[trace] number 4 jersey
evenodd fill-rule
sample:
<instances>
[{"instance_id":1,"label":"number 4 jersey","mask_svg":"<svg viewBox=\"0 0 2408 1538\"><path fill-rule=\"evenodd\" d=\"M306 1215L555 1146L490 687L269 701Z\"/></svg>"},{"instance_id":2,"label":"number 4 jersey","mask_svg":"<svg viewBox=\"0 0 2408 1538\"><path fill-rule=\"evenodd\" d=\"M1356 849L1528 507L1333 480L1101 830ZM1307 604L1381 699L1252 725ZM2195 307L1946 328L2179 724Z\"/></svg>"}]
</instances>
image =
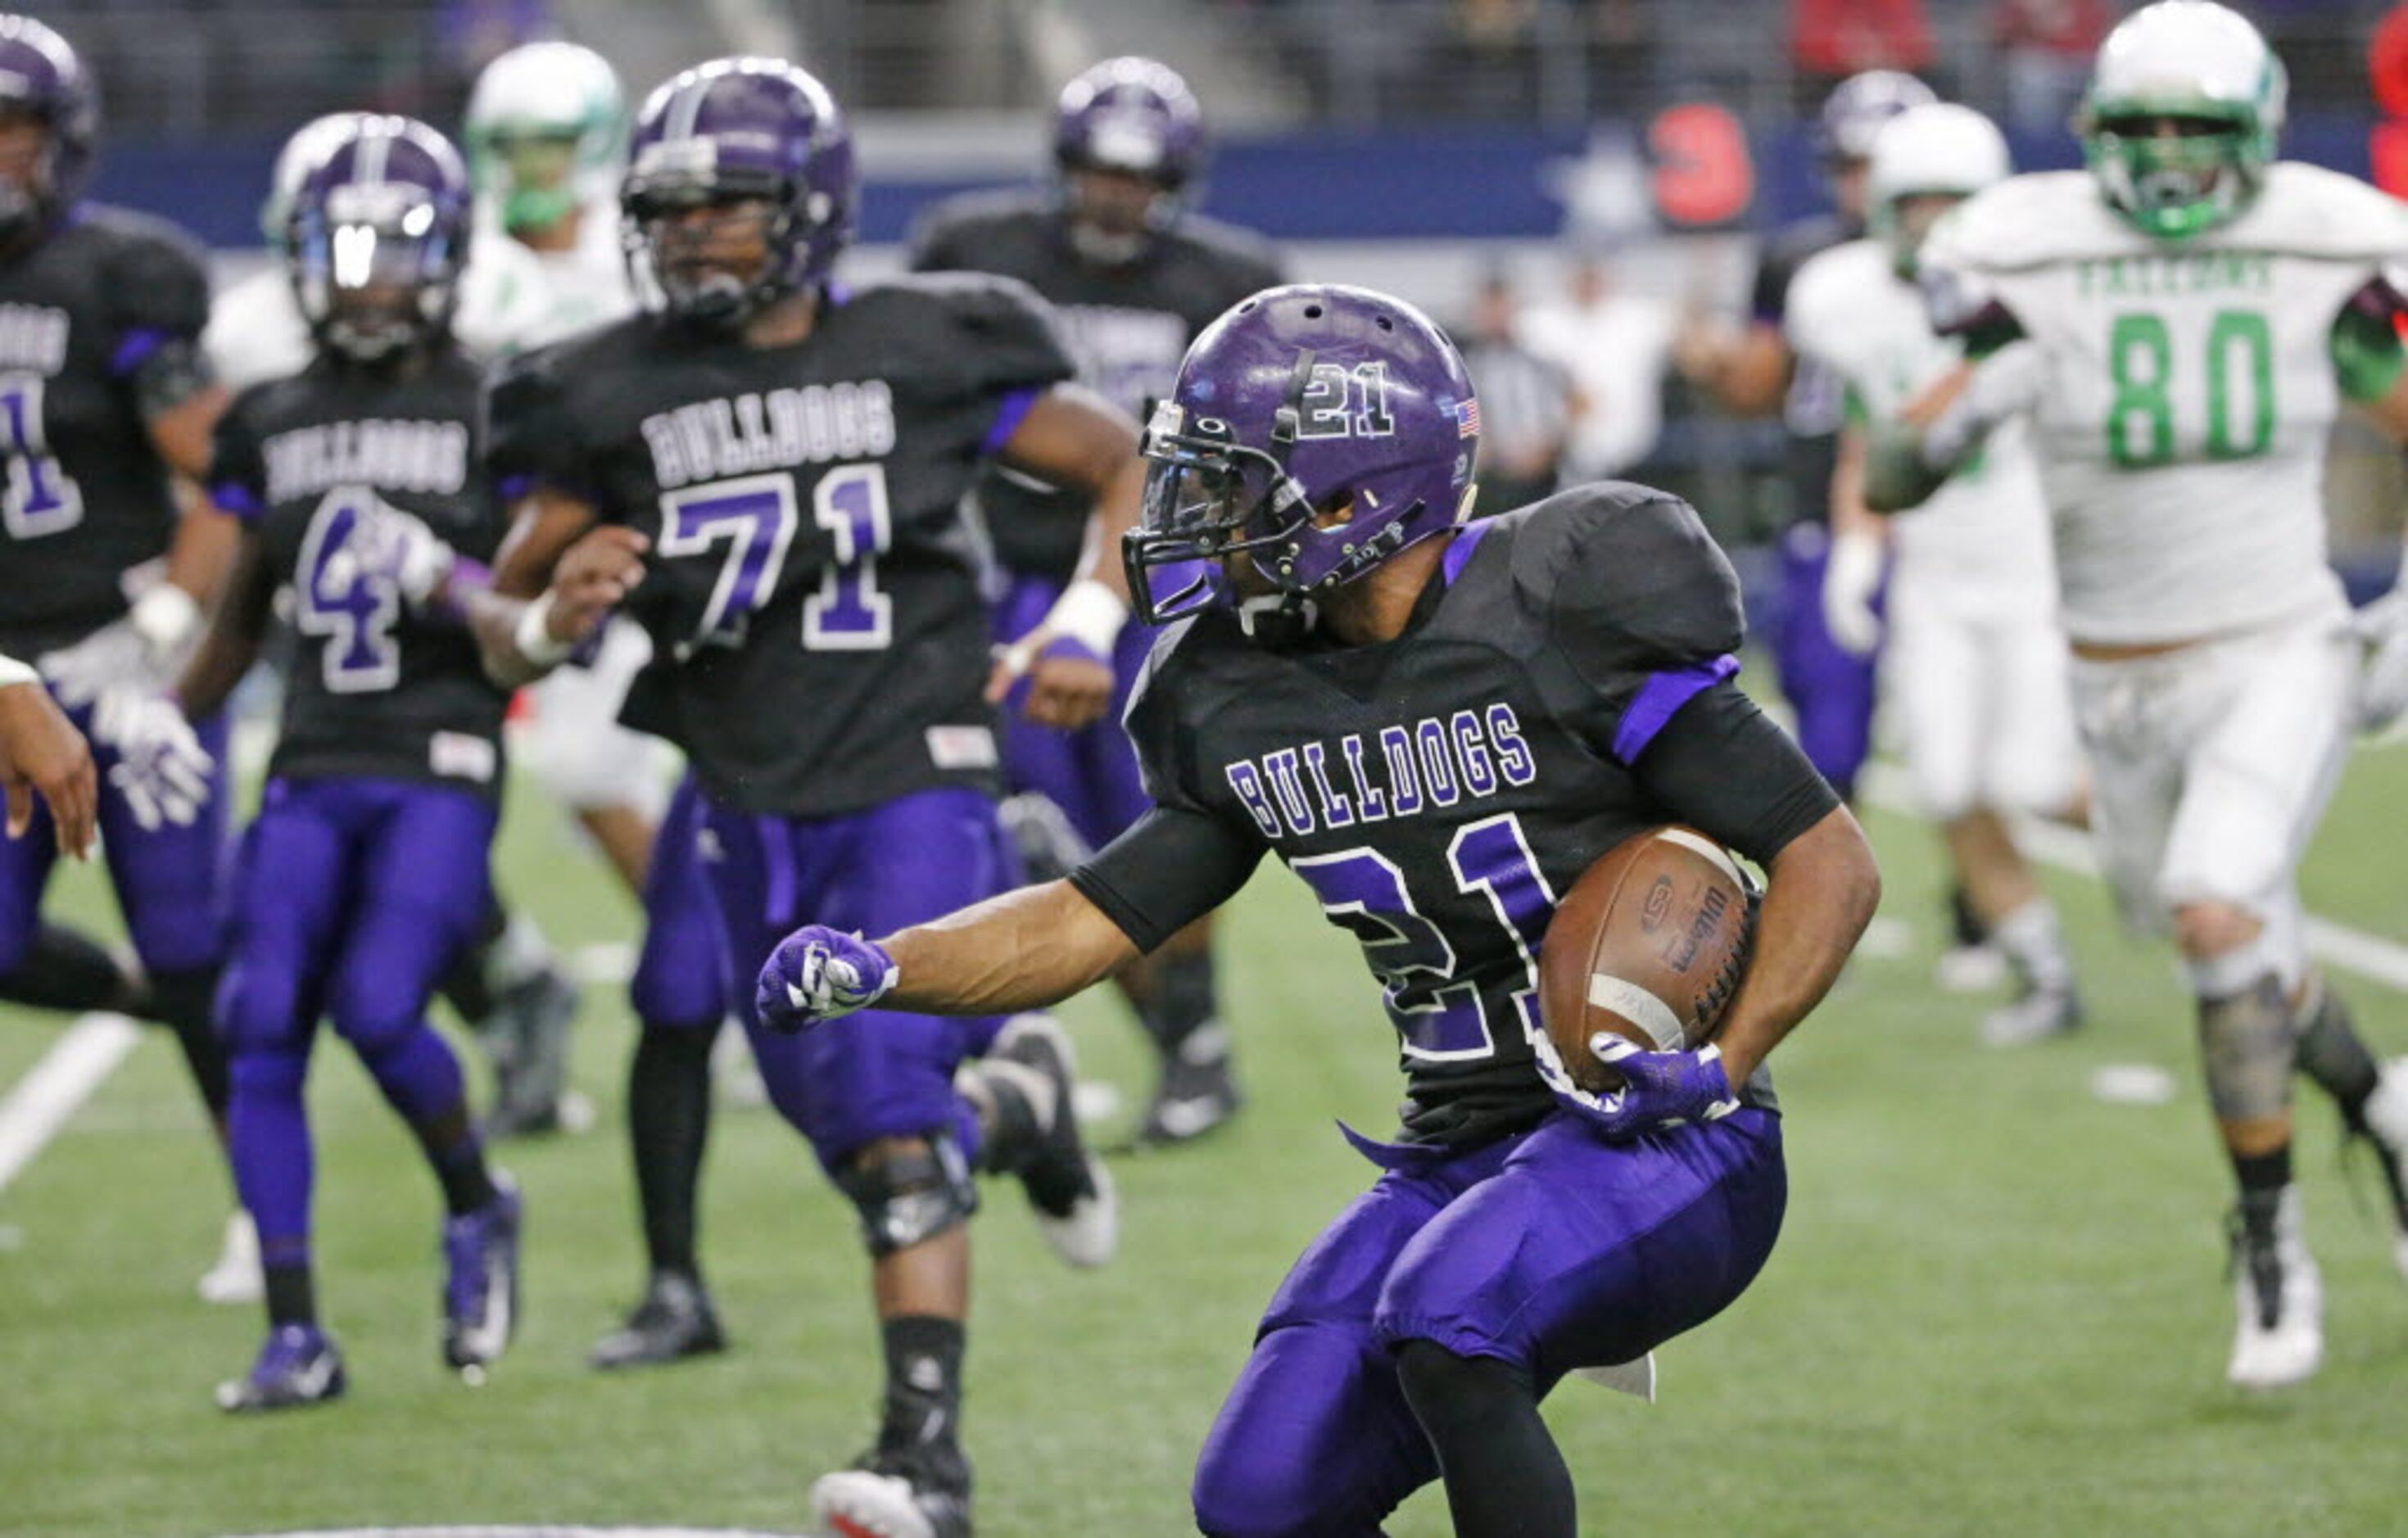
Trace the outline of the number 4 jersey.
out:
<instances>
[{"instance_id":1,"label":"number 4 jersey","mask_svg":"<svg viewBox=\"0 0 2408 1538\"><path fill-rule=\"evenodd\" d=\"M1235 892L1268 850L1311 886L1329 920L1354 934L1383 992L1410 1086L1404 1130L1412 1141L1472 1142L1537 1120L1554 1105L1533 1065L1537 955L1559 896L1601 855L1652 825L1689 821L1763 861L1838 804L1829 788L1730 683L1743 630L1737 581L1687 505L1644 487L1606 482L1458 530L1404 636L1382 646L1265 645L1221 611L1180 623L1159 640L1128 712L1156 810L1071 879L1144 949ZM1767 1104L1770 1085L1757 1079L1749 1095Z\"/></svg>"},{"instance_id":2,"label":"number 4 jersey","mask_svg":"<svg viewBox=\"0 0 2408 1538\"><path fill-rule=\"evenodd\" d=\"M399 379L324 358L295 376L253 386L239 395L218 424L209 481L213 501L243 521L273 577L291 591L298 651L289 677L272 773L285 777L361 776L444 783L493 796L500 791L499 737L506 699L485 678L475 641L458 622L412 613L390 570L392 538L378 523L402 513L416 518L456 551L481 561L492 558L501 525L480 474L475 439L481 381L477 367L448 348L413 375Z\"/></svg>"},{"instance_id":3,"label":"number 4 jersey","mask_svg":"<svg viewBox=\"0 0 2408 1538\"><path fill-rule=\"evenodd\" d=\"M917 277L829 298L805 341L768 350L645 315L518 360L492 391L493 463L506 496L539 482L586 498L605 520L635 527L652 540L646 579L628 601L655 641L654 672L631 694L627 724L677 740L717 803L791 817L839 815L940 783L990 783L997 763L990 712L981 698L989 660L980 553L961 506L981 464L1007 439L1033 398L1074 371L1039 299L1008 280Z\"/></svg>"},{"instance_id":4,"label":"number 4 jersey","mask_svg":"<svg viewBox=\"0 0 2408 1538\"><path fill-rule=\"evenodd\" d=\"M2372 399L2389 388L2401 367L2383 265L2408 255L2408 208L2344 175L2281 162L2246 211L2228 224L2178 243L2150 240L2114 212L2084 172L2016 176L1971 200L1938 225L1919 255L1927 289L1942 325L2007 320L2038 345L2041 363L2030 411L2046 498L2053 512L2065 627L2077 643L2153 643L2254 627L2341 601L2326 559L2322 481L2327 438L2344 396Z\"/></svg>"}]
</instances>

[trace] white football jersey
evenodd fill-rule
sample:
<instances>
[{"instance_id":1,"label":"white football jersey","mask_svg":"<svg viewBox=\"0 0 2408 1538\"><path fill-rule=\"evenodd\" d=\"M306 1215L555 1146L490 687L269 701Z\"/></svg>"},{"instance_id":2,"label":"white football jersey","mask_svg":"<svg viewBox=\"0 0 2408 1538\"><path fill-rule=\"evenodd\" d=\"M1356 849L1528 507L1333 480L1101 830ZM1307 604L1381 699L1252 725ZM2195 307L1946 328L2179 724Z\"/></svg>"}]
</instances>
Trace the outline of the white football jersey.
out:
<instances>
[{"instance_id":1,"label":"white football jersey","mask_svg":"<svg viewBox=\"0 0 2408 1538\"><path fill-rule=\"evenodd\" d=\"M506 246L532 268L535 280L529 280L527 266L495 267L476 275L482 288L464 296L464 309L473 296L487 318L484 333L493 338L493 356L506 357L555 342L584 329L623 319L636 309L636 297L619 243L615 210L598 206L588 209L578 247L563 252L534 252L492 223L480 223L476 238L478 252Z\"/></svg>"},{"instance_id":2,"label":"white football jersey","mask_svg":"<svg viewBox=\"0 0 2408 1538\"><path fill-rule=\"evenodd\" d=\"M1899 580L1942 583L1963 603L2045 610L2053 605L2050 537L2040 481L2023 421L2014 417L1994 431L1979 453L1915 510L1897 516L1893 525ZM1793 349L1834 372L1872 417L1893 418L1959 362L1961 344L1935 333L1918 288L1898 275L1883 243L1860 238L1822 252L1803 265L1792 281L1784 323Z\"/></svg>"},{"instance_id":3,"label":"white football jersey","mask_svg":"<svg viewBox=\"0 0 2408 1538\"><path fill-rule=\"evenodd\" d=\"M1971 200L1934 229L1921 254L1928 295L1943 316L1969 316L1992 300L2003 305L2037 347L2040 379L2032 413L2036 452L2055 529L2065 628L2074 640L2114 644L2178 641L2269 624L2342 600L2327 561L2321 476L2328 436L2343 402L2329 341L2339 313L2387 261L2408 253L2408 208L2351 178L2303 165L2278 163L2249 209L2229 223L2176 244L2148 239L2108 208L2086 172L2016 176Z\"/></svg>"}]
</instances>

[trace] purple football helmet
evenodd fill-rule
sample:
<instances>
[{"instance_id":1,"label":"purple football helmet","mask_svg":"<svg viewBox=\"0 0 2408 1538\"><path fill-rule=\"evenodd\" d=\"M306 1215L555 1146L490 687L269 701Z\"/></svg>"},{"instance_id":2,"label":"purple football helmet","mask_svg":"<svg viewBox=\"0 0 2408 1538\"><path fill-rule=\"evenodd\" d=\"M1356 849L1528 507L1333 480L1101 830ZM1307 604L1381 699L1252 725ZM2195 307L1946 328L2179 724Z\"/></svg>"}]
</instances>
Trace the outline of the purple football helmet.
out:
<instances>
[{"instance_id":1,"label":"purple football helmet","mask_svg":"<svg viewBox=\"0 0 2408 1538\"><path fill-rule=\"evenodd\" d=\"M0 238L51 219L76 200L90 171L100 125L97 89L72 48L53 30L31 17L0 14L0 109L30 115L48 127L48 139L33 185L23 187L0 180Z\"/></svg>"},{"instance_id":2,"label":"purple football helmet","mask_svg":"<svg viewBox=\"0 0 2408 1538\"><path fill-rule=\"evenodd\" d=\"M766 302L824 283L838 255L853 238L858 195L853 140L845 117L823 83L800 67L774 58L738 57L713 61L679 74L653 91L638 115L622 196L631 259L672 314L709 324L737 325ZM770 206L769 261L749 283L722 270L690 269L673 248L684 215L693 210L756 198Z\"/></svg>"},{"instance_id":3,"label":"purple football helmet","mask_svg":"<svg viewBox=\"0 0 2408 1538\"><path fill-rule=\"evenodd\" d=\"M394 359L449 333L470 232L470 182L459 153L441 134L410 118L363 114L338 124L316 149L293 190L282 247L297 301L318 344L358 363Z\"/></svg>"},{"instance_id":4,"label":"purple football helmet","mask_svg":"<svg viewBox=\"0 0 2408 1538\"><path fill-rule=\"evenodd\" d=\"M1205 133L1199 105L1184 79L1171 68L1150 59L1129 56L1104 61L1081 73L1065 87L1056 104L1055 157L1064 170L1083 168L1115 170L1141 176L1172 192L1186 186L1199 171L1205 151Z\"/></svg>"},{"instance_id":5,"label":"purple football helmet","mask_svg":"<svg viewBox=\"0 0 2408 1538\"><path fill-rule=\"evenodd\" d=\"M1125 537L1125 555L1137 612L1151 625L1199 610L1250 604L1266 588L1287 609L1366 574L1402 550L1453 526L1468 505L1480 425L1478 407L1461 357L1443 333L1414 307L1383 294L1351 286L1298 284L1267 289L1226 311L1198 337L1183 361L1171 397L1158 405L1141 447L1149 464L1140 526ZM1242 556L1259 580L1231 579L1226 562Z\"/></svg>"},{"instance_id":6,"label":"purple football helmet","mask_svg":"<svg viewBox=\"0 0 2408 1538\"><path fill-rule=\"evenodd\" d=\"M1818 157L1827 163L1869 160L1874 137L1891 119L1911 108L1932 104L1939 99L1931 88L1914 77L1898 70L1875 69L1854 75L1834 88L1821 108L1813 133Z\"/></svg>"}]
</instances>

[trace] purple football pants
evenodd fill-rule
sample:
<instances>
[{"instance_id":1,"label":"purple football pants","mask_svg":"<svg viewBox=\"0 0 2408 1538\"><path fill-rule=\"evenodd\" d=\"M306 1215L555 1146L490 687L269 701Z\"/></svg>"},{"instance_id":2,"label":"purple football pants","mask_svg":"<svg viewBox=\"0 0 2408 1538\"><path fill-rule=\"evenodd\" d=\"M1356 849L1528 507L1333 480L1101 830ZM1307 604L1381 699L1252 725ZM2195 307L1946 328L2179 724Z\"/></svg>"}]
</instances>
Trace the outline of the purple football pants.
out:
<instances>
[{"instance_id":1,"label":"purple football pants","mask_svg":"<svg viewBox=\"0 0 2408 1538\"><path fill-rule=\"evenodd\" d=\"M804 924L821 924L877 938L1000 893L1015 884L1017 873L989 797L967 787L946 786L911 793L859 813L823 819L789 819L708 806L704 832L714 845L704 860L724 922L730 978L742 980L736 996L772 1104L810 1141L824 1167L834 1172L853 1151L877 1139L950 1132L967 1158L980 1143L976 1114L953 1088L953 1072L965 1058L984 1053L1001 1026L999 1018L954 1018L870 1008L794 1036L763 1029L753 1013L753 982L780 941Z\"/></svg>"},{"instance_id":2,"label":"purple football pants","mask_svg":"<svg viewBox=\"0 0 2408 1538\"><path fill-rule=\"evenodd\" d=\"M488 852L498 812L493 801L465 791L397 780L346 779L270 782L239 852L231 951L217 998L217 1019L231 1056L230 1148L239 1191L271 1264L306 1262L313 1171L302 1092L317 1022L323 1014L353 1047L390 1104L415 1128L459 1111L466 1095L459 1062L426 1020L425 1009L441 976L479 932L490 899Z\"/></svg>"},{"instance_id":3,"label":"purple football pants","mask_svg":"<svg viewBox=\"0 0 2408 1538\"><path fill-rule=\"evenodd\" d=\"M1771 638L1780 685L1791 706L1799 746L1813 767L1845 797L1853 797L1856 779L1869 756L1876 690L1877 654L1858 657L1843 650L1828 631L1821 597L1829 544L1828 533L1820 523L1799 523L1785 530L1779 540L1780 604Z\"/></svg>"},{"instance_id":4,"label":"purple football pants","mask_svg":"<svg viewBox=\"0 0 2408 1538\"><path fill-rule=\"evenodd\" d=\"M108 776L118 758L114 751L95 741L93 746L99 781L98 815L107 864L133 944L146 970L155 974L183 972L213 966L222 956L223 914L220 902L227 840L226 725L222 716L195 725L196 735L217 762L209 797L194 825L144 830ZM38 802L33 825L20 840L0 839L0 975L21 965L37 930L42 896L57 856L55 831L46 808ZM92 712L70 712L78 727L90 736Z\"/></svg>"},{"instance_id":5,"label":"purple football pants","mask_svg":"<svg viewBox=\"0 0 2408 1538\"><path fill-rule=\"evenodd\" d=\"M690 773L680 782L659 827L641 896L647 929L630 988L630 1002L646 1029L717 1029L731 1010L727 956L716 899L699 852L705 803L697 783Z\"/></svg>"},{"instance_id":6,"label":"purple football pants","mask_svg":"<svg viewBox=\"0 0 2408 1538\"><path fill-rule=\"evenodd\" d=\"M1530 1374L1542 1394L1574 1368L1627 1361L1713 1316L1739 1296L1765 1263L1780 1228L1787 1192L1778 1116L1751 1107L1720 1121L1670 1130L1629 1143L1608 1143L1569 1114L1556 1114L1533 1130L1462 1152L1354 1143L1387 1171L1305 1251L1265 1312L1253 1352L1205 1444L1192 1490L1198 1528L1212 1538L1376 1538L1381 1521L1440 1468L1400 1387L1393 1353L1408 1341L1426 1340L1460 1356L1502 1358Z\"/></svg>"},{"instance_id":7,"label":"purple football pants","mask_svg":"<svg viewBox=\"0 0 2408 1538\"><path fill-rule=\"evenodd\" d=\"M1143 787L1135 750L1121 724L1130 692L1157 632L1132 619L1121 630L1111 661L1117 677L1112 708L1107 715L1075 732L1031 724L1015 710L1003 712L1002 753L1008 784L1012 791L1040 793L1059 807L1091 850L1101 850L1153 805ZM1004 643L1017 640L1039 625L1064 589L1062 582L1042 575L1015 574L995 613L995 636Z\"/></svg>"}]
</instances>

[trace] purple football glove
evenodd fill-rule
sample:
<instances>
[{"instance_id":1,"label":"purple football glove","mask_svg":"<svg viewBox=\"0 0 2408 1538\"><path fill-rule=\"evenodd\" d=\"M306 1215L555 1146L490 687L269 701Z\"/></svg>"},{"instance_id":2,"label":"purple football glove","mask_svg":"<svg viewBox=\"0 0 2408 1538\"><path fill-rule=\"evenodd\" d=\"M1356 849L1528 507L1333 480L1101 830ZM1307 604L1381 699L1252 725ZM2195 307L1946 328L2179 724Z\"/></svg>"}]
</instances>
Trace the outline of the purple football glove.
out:
<instances>
[{"instance_id":1,"label":"purple football glove","mask_svg":"<svg viewBox=\"0 0 2408 1538\"><path fill-rule=\"evenodd\" d=\"M794 932L779 944L758 976L755 1009L763 1025L791 1034L871 1005L895 985L898 970L886 951L858 935L821 926L808 926Z\"/></svg>"},{"instance_id":2,"label":"purple football glove","mask_svg":"<svg viewBox=\"0 0 2408 1538\"><path fill-rule=\"evenodd\" d=\"M1587 1118L1609 1139L1633 1139L1658 1128L1721 1118L1741 1107L1729 1083L1717 1047L1710 1045L1693 1052L1653 1052L1611 1035L1601 1037L1593 1047L1597 1056L1623 1075L1624 1087L1601 1096L1586 1092L1549 1075L1549 1085L1559 1103Z\"/></svg>"}]
</instances>

